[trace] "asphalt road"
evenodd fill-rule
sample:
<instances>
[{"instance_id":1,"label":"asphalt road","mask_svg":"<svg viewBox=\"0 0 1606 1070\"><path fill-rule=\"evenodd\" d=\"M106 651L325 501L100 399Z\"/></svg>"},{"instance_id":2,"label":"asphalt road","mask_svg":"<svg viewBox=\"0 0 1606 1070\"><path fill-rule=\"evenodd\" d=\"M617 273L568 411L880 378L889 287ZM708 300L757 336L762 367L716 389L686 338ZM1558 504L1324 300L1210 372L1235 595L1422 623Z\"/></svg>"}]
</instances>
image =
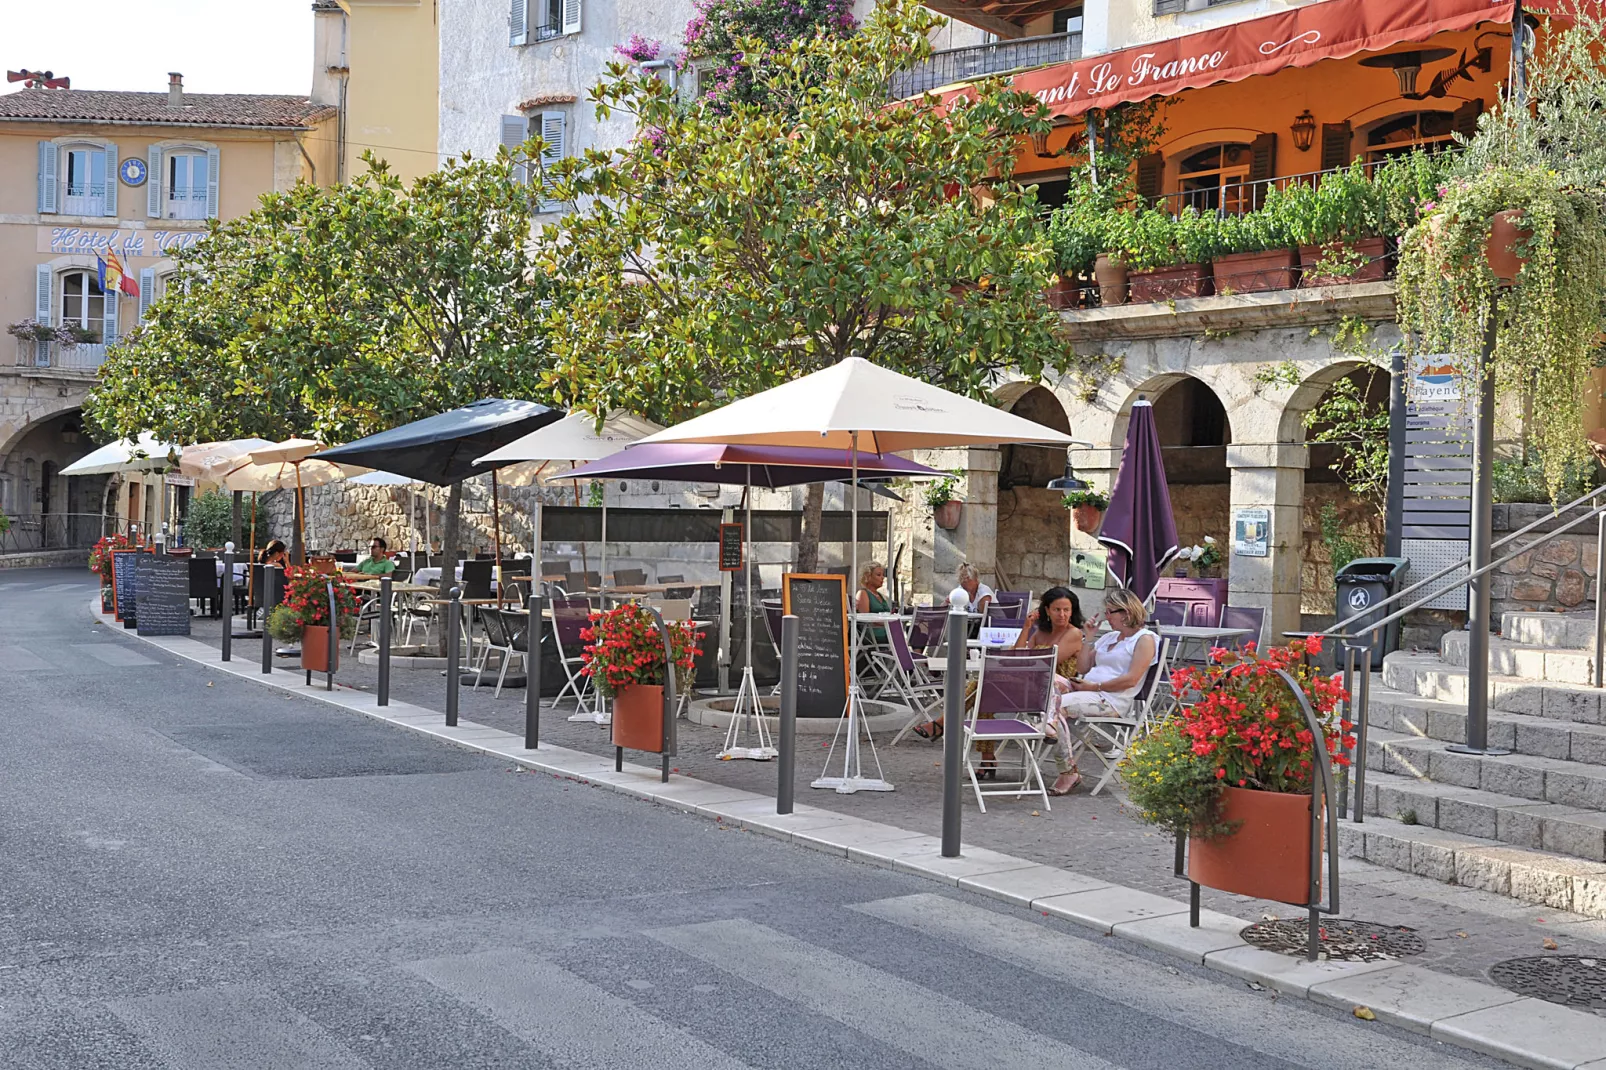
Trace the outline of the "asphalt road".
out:
<instances>
[{"instance_id":1,"label":"asphalt road","mask_svg":"<svg viewBox=\"0 0 1606 1070\"><path fill-rule=\"evenodd\" d=\"M181 661L87 619L88 577L76 571L0 571L0 1067L75 1070L276 1070L280 1068L810 1068L1258 1068L1493 1067L1500 1063L1081 935L1070 927L924 881L820 855L573 782L537 774Z\"/></svg>"}]
</instances>

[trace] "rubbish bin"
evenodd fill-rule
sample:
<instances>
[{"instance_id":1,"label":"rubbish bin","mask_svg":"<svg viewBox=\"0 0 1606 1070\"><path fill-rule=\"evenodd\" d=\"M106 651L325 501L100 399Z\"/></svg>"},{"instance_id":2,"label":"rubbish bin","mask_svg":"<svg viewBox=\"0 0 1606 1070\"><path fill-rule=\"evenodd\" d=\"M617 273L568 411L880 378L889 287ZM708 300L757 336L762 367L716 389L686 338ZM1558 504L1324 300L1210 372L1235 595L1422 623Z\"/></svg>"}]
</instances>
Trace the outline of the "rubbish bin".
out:
<instances>
[{"instance_id":1,"label":"rubbish bin","mask_svg":"<svg viewBox=\"0 0 1606 1070\"><path fill-rule=\"evenodd\" d=\"M1409 562L1404 557L1367 557L1352 560L1336 573L1336 622L1340 623L1385 600L1397 590ZM1396 620L1384 627L1376 638L1367 634L1368 625L1399 610L1400 605L1392 603L1379 609L1373 609L1344 627L1344 632L1358 637L1352 645L1362 649L1370 647L1370 671L1381 670L1384 655L1399 648L1400 621ZM1367 666L1368 660L1363 656L1358 663Z\"/></svg>"}]
</instances>

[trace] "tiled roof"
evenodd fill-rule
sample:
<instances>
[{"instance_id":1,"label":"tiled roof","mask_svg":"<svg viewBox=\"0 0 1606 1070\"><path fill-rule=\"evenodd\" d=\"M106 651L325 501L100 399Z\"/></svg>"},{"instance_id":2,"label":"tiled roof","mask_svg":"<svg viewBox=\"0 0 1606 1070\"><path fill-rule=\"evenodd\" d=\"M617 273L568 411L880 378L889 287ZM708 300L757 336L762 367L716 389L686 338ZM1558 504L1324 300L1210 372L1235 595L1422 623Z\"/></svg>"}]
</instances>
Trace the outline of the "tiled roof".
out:
<instances>
[{"instance_id":1,"label":"tiled roof","mask_svg":"<svg viewBox=\"0 0 1606 1070\"><path fill-rule=\"evenodd\" d=\"M63 121L298 128L337 112L333 106L312 104L306 96L243 94L205 94L184 92L182 109L168 107L168 93L27 88L0 96L0 120Z\"/></svg>"}]
</instances>

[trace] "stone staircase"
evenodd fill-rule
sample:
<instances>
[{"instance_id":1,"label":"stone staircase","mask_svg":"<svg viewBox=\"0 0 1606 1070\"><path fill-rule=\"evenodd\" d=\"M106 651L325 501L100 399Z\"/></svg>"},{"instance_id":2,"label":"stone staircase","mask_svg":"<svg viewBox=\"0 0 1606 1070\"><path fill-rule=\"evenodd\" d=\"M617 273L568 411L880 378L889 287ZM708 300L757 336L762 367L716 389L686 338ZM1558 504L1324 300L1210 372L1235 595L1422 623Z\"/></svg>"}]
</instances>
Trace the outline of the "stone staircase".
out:
<instances>
[{"instance_id":1,"label":"stone staircase","mask_svg":"<svg viewBox=\"0 0 1606 1070\"><path fill-rule=\"evenodd\" d=\"M1490 746L1511 749L1511 755L1463 755L1447 748L1465 738L1467 683L1467 632L1447 633L1438 656L1402 652L1389 655L1371 690L1364 824L1339 823L1342 853L1408 872L1597 917L1606 917L1606 693L1592 688L1593 617L1547 613L1507 613L1491 646Z\"/></svg>"}]
</instances>

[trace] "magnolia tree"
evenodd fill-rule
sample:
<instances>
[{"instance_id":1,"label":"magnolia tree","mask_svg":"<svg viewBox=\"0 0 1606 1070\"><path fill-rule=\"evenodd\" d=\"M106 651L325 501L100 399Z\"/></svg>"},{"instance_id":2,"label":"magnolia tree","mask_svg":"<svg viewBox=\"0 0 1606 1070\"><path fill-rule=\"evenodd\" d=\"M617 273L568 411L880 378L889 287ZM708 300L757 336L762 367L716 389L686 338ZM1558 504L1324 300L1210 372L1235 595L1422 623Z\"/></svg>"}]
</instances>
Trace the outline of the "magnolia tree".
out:
<instances>
[{"instance_id":1,"label":"magnolia tree","mask_svg":"<svg viewBox=\"0 0 1606 1070\"><path fill-rule=\"evenodd\" d=\"M763 100L793 102L783 109L736 96L684 105L666 83L616 64L591 94L600 114L627 112L644 133L628 146L560 161L546 177L557 196L581 207L531 238L537 276L564 280L569 302L551 321L548 386L560 403L597 413L626 408L667 424L856 355L971 396L985 397L1007 369L1033 378L1077 360L1043 294L1051 279L1051 250L1032 191L1011 181L1017 141L1049 124L1033 98L984 82L969 100L944 109L932 97L888 104L885 90L891 75L928 55L932 15L896 0L880 6L853 36L816 35L780 48L750 72ZM818 488L810 494L803 561L811 559L821 499Z\"/></svg>"},{"instance_id":2,"label":"magnolia tree","mask_svg":"<svg viewBox=\"0 0 1606 1070\"><path fill-rule=\"evenodd\" d=\"M379 162L354 181L333 188L307 185L265 196L255 212L212 226L205 240L178 254L180 270L140 327L110 352L85 413L113 438L149 431L164 441L197 442L253 436L277 439L299 434L337 444L490 396L541 397L540 374L546 358L541 326L550 294L526 283L529 188L511 181L513 161L504 153L494 160L455 160L405 186ZM457 549L461 487L450 491L442 536L448 554Z\"/></svg>"}]
</instances>

